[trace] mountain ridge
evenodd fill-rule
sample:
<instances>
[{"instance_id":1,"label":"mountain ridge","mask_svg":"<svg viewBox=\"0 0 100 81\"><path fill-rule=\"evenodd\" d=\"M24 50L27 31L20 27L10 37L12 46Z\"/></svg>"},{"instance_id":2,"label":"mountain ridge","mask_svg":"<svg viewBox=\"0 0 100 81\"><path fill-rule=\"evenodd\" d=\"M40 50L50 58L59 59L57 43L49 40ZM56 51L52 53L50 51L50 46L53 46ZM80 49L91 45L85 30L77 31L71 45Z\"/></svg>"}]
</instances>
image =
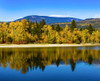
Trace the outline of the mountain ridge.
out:
<instances>
[{"instance_id":1,"label":"mountain ridge","mask_svg":"<svg viewBox=\"0 0 100 81\"><path fill-rule=\"evenodd\" d=\"M78 29L79 28L85 28L90 24L92 24L93 27L97 29L100 28L100 18L92 18L82 19L71 17L56 17L46 16L32 15L28 15L30 16L26 16L22 18L17 19L13 22L17 21L21 21L23 19L28 19L29 17L29 21L37 22L35 21L39 22L42 21L43 18L45 20L47 25L51 25L52 24L57 25L55 24L60 24L60 26L65 27L65 25L71 26L70 25L73 19L76 21ZM2 21L1 23L3 23ZM7 23L9 23L8 21ZM10 20L10 22L11 22L11 21Z\"/></svg>"},{"instance_id":2,"label":"mountain ridge","mask_svg":"<svg viewBox=\"0 0 100 81\"><path fill-rule=\"evenodd\" d=\"M82 19L71 17L55 17L45 16L31 15L30 16L26 16L22 18L15 20L16 21L21 21L23 19L28 19L29 17L29 21L37 22L35 21L39 22L42 21L43 18L45 20L47 24L55 23L59 23L63 22L61 23L66 22L70 22L74 19L76 21L82 21Z\"/></svg>"}]
</instances>

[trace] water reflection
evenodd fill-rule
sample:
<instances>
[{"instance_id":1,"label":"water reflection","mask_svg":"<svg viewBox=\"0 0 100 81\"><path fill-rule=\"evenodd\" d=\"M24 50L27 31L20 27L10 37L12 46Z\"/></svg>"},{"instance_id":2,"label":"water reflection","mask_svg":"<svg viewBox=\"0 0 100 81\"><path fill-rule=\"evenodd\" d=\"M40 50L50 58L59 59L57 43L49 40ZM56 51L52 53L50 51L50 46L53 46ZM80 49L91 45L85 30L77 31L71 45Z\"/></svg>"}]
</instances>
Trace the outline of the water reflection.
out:
<instances>
[{"instance_id":1,"label":"water reflection","mask_svg":"<svg viewBox=\"0 0 100 81\"><path fill-rule=\"evenodd\" d=\"M99 64L100 62L100 50L89 49L85 49L71 48L28 48L24 49L22 48L18 49L17 47L17 49L11 48L13 49L8 48L10 49L0 49L0 66L4 66L2 67L5 68L9 65L11 70L12 69L16 69L16 71L22 70L21 71L21 73L25 73L24 74L28 72L30 68L32 70L33 70L38 68L42 70L43 71L44 71L46 66L52 65L56 65L58 68L60 64L63 64L67 66L67 65L71 65L71 68L73 72L75 69L76 64L79 62L83 62L89 64L89 65L94 64Z\"/></svg>"}]
</instances>

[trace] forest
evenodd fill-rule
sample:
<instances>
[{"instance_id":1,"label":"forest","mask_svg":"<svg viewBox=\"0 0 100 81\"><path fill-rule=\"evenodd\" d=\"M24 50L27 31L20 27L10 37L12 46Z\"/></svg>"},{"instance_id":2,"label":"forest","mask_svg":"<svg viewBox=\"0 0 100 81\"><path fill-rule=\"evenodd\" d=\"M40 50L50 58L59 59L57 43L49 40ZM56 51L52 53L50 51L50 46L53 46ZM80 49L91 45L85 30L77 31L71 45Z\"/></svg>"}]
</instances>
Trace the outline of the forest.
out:
<instances>
[{"instance_id":1,"label":"forest","mask_svg":"<svg viewBox=\"0 0 100 81\"><path fill-rule=\"evenodd\" d=\"M41 22L33 22L29 22L29 19L25 20L27 19L22 19L20 23L19 21L7 23L6 22L2 23L0 23L0 43L3 44L26 44L30 43L35 44L62 44L77 43L77 44L84 43L100 43L100 30L95 30L92 26L91 24L87 27L85 29L81 28L77 28L77 25L75 21L73 19L71 25L69 28L67 24L64 28L62 26L61 28L59 24L55 25L51 24L53 25L46 25L44 18Z\"/></svg>"}]
</instances>

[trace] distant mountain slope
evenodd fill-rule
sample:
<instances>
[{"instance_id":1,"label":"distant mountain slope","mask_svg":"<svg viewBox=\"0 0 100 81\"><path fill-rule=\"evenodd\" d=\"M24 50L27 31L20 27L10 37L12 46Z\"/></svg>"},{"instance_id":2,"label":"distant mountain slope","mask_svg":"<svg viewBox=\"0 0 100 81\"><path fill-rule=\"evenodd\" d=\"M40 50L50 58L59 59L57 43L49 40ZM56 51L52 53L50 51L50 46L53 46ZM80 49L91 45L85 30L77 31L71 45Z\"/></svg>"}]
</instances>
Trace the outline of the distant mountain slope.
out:
<instances>
[{"instance_id":1,"label":"distant mountain slope","mask_svg":"<svg viewBox=\"0 0 100 81\"><path fill-rule=\"evenodd\" d=\"M100 28L100 18L89 18L81 21L77 21L77 27L80 28L80 27L84 28L88 26L90 24L92 24L93 27L97 29ZM67 22L65 23L59 23L63 28L66 24L70 26L71 22ZM56 24L57 24L57 23L56 22Z\"/></svg>"},{"instance_id":2,"label":"distant mountain slope","mask_svg":"<svg viewBox=\"0 0 100 81\"><path fill-rule=\"evenodd\" d=\"M23 18L16 20L17 21L21 21L21 19L28 19L28 17L30 21L34 21L34 22L38 21L39 23L43 18L45 20L47 24L56 23L66 22L70 22L74 19L76 21L81 21L82 19L75 18L69 17L56 17L42 16L33 15L31 16L27 16Z\"/></svg>"},{"instance_id":3,"label":"distant mountain slope","mask_svg":"<svg viewBox=\"0 0 100 81\"><path fill-rule=\"evenodd\" d=\"M28 19L28 17L30 21L34 21L34 22L38 21L39 23L43 18L45 20L47 24L55 24L53 25L59 24L63 27L65 27L65 25L69 25L70 26L71 25L71 21L74 19L77 23L77 27L79 28L83 27L81 28L86 28L89 24L93 24L91 25L96 29L100 29L100 18L89 18L84 20L76 18L70 17L53 17L45 16L31 15L33 16L28 16L15 20L16 21L21 21L23 19ZM9 23L9 22L8 21L8 23Z\"/></svg>"}]
</instances>

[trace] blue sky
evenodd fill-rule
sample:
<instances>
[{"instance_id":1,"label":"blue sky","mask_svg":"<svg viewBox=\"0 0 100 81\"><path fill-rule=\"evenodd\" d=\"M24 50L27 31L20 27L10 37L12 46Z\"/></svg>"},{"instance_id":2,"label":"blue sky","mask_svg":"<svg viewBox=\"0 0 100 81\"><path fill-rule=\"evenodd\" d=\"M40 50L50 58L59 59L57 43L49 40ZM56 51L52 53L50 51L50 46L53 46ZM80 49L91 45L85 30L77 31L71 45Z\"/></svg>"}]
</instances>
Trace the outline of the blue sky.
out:
<instances>
[{"instance_id":1,"label":"blue sky","mask_svg":"<svg viewBox=\"0 0 100 81\"><path fill-rule=\"evenodd\" d=\"M100 0L0 0L0 21L10 21L15 20L22 17L30 15L35 15L50 16L65 17L73 17L85 19L86 18L95 18L99 17L100 19Z\"/></svg>"}]
</instances>

